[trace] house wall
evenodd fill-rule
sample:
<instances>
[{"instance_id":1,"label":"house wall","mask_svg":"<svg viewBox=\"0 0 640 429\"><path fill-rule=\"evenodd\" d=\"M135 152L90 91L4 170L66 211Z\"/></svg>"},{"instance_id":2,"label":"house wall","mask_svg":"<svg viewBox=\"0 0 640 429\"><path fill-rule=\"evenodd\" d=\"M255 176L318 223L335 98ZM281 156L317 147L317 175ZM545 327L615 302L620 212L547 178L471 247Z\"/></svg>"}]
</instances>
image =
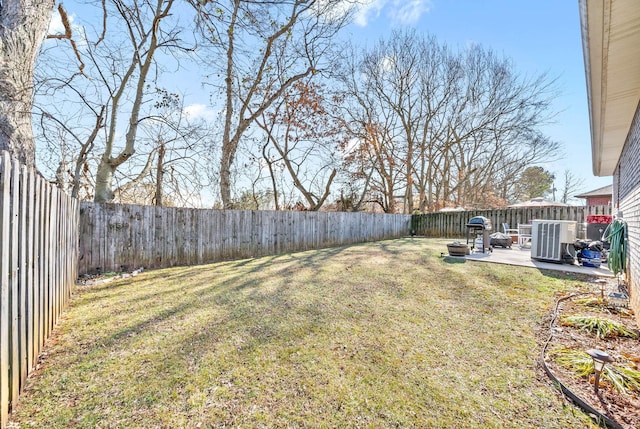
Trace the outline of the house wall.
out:
<instances>
[{"instance_id":1,"label":"house wall","mask_svg":"<svg viewBox=\"0 0 640 429\"><path fill-rule=\"evenodd\" d=\"M627 274L631 303L637 319L640 324L640 110L636 109L635 116L616 169L614 175L613 187L614 199L614 208L613 213L619 212L627 224L628 239L627 244Z\"/></svg>"},{"instance_id":2,"label":"house wall","mask_svg":"<svg viewBox=\"0 0 640 429\"><path fill-rule=\"evenodd\" d=\"M601 196L597 197L588 197L587 200L587 206L603 206L610 205L612 200L612 198L610 197L604 196Z\"/></svg>"}]
</instances>

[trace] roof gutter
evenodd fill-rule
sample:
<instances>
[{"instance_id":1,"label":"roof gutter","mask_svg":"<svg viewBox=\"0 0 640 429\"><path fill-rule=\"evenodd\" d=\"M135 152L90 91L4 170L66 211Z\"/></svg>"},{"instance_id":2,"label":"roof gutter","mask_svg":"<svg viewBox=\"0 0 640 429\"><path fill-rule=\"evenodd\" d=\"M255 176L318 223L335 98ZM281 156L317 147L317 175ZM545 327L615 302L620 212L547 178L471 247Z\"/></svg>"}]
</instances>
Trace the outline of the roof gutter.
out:
<instances>
[{"instance_id":1,"label":"roof gutter","mask_svg":"<svg viewBox=\"0 0 640 429\"><path fill-rule=\"evenodd\" d=\"M596 166L600 164L600 158L599 153L597 150L596 135L593 115L591 105L593 107L591 77L591 70L589 56L589 51L590 47L588 33L589 35L589 26L587 16L587 0L579 0L579 10L581 26L581 35L583 50L583 58L585 70L585 78L586 84L590 127L591 139L592 161L592 168L595 176L597 168Z\"/></svg>"}]
</instances>

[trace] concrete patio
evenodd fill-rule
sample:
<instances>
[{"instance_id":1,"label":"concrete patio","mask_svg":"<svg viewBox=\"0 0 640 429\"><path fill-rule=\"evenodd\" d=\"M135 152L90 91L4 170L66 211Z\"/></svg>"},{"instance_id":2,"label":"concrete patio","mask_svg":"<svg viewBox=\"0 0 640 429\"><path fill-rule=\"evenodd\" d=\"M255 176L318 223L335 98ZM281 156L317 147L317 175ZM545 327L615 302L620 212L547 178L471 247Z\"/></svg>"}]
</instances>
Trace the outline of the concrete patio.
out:
<instances>
[{"instance_id":1,"label":"concrete patio","mask_svg":"<svg viewBox=\"0 0 640 429\"><path fill-rule=\"evenodd\" d=\"M498 263L518 266L538 268L541 269L576 273L601 277L614 277L614 275L607 267L606 263L603 263L600 268L587 267L575 264L544 262L531 259L531 248L521 248L515 245L511 248L494 248L491 253L472 252L464 258L468 260L493 263Z\"/></svg>"}]
</instances>

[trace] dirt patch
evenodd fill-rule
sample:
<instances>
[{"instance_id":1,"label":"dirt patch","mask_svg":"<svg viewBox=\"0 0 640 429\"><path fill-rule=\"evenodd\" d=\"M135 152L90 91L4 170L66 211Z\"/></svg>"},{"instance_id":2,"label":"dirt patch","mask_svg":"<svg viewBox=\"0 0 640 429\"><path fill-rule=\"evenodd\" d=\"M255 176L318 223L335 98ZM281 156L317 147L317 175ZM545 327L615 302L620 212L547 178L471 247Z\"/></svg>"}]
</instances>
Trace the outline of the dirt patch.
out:
<instances>
[{"instance_id":1,"label":"dirt patch","mask_svg":"<svg viewBox=\"0 0 640 429\"><path fill-rule=\"evenodd\" d=\"M640 341L638 337L638 327L632 311L624 307L613 306L607 298L610 292L618 292L621 286L614 279L605 283L601 281L588 283L586 292L573 294L560 300L551 325L550 340L546 351L545 360L549 369L554 373L555 377L573 393L598 412L616 422L624 428L640 428L640 391L636 388L628 388L626 392L617 391L611 382L603 377L600 381L598 395L595 394L593 373L581 376L573 369L559 363L559 355L554 353L559 350L585 351L589 349L605 350L614 360L611 365L626 367L636 371L640 370ZM633 337L609 335L602 338L593 333L575 326L569 326L566 322L566 316L582 316L608 320L620 324L637 335Z\"/></svg>"}]
</instances>

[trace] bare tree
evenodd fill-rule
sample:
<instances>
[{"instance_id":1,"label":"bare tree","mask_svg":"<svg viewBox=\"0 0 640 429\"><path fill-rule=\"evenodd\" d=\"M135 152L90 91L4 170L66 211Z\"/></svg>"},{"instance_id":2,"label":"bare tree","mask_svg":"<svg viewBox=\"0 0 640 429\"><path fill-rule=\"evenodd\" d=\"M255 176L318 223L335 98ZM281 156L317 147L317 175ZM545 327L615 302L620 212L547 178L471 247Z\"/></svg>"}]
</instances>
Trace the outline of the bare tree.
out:
<instances>
[{"instance_id":1,"label":"bare tree","mask_svg":"<svg viewBox=\"0 0 640 429\"><path fill-rule=\"evenodd\" d=\"M381 171L402 165L402 177L395 182L403 185L403 195L388 194L387 199L401 197L405 214L415 209L414 194L418 195L419 211L435 210L446 205L487 206L503 206L514 187L508 183L528 166L553 159L558 154L558 144L542 134L539 128L553 117L550 107L554 94L553 81L544 74L533 78L523 78L515 70L512 63L479 46L474 46L461 51L453 51L432 37L423 37L414 32L394 32L388 41L382 41L373 49L364 52L357 61L360 66L353 66L346 82L351 96L361 106L368 105L377 126L383 126L396 155L392 158L377 158L374 162L386 162L386 167L378 167Z\"/></svg>"},{"instance_id":2,"label":"bare tree","mask_svg":"<svg viewBox=\"0 0 640 429\"><path fill-rule=\"evenodd\" d=\"M0 150L6 150L22 163L30 167L35 166L35 148L31 116L32 112L34 67L41 44L45 36L55 2L51 0L1 0L0 5L0 50L2 57L0 64Z\"/></svg>"},{"instance_id":3,"label":"bare tree","mask_svg":"<svg viewBox=\"0 0 640 429\"><path fill-rule=\"evenodd\" d=\"M182 41L177 19L171 12L175 0L104 0L99 7L103 16L102 27L74 29L80 34L73 35L67 19L64 37L53 36L61 42L47 47L40 62L40 83L38 89L39 104L35 110L39 115L41 136L52 147L60 146L60 140L71 147L61 159L58 171L69 175L73 196L91 196L98 202L113 200L116 195L114 187L126 191L127 184L115 175L118 170L126 171L133 182L127 187L131 188L148 175L159 147L151 147L149 152L142 154L147 161L125 165L135 155L139 139L138 130L147 122L156 122L165 120L158 112L159 105L154 100L158 75L164 70L171 56L165 54L162 65L156 62L157 53L171 54L178 50L185 51L191 48ZM75 43L74 38L82 39L83 43ZM50 129L58 129L60 133L51 133ZM63 22L66 14L61 11ZM70 47L64 40L71 40ZM58 135L63 138L53 140Z\"/></svg>"},{"instance_id":4,"label":"bare tree","mask_svg":"<svg viewBox=\"0 0 640 429\"><path fill-rule=\"evenodd\" d=\"M357 54L352 49L344 59L342 72L340 76L344 84L346 97L341 110L351 140L343 148L344 179L343 196L346 188L351 210L360 210L366 202L378 205L384 212L392 213L397 210L396 195L406 184L402 173L404 156L403 145L397 143L401 139L395 134L398 130L398 119L392 109L382 108L373 85L374 81L367 78L366 70L364 73ZM372 65L373 60L367 64Z\"/></svg>"},{"instance_id":5,"label":"bare tree","mask_svg":"<svg viewBox=\"0 0 640 429\"><path fill-rule=\"evenodd\" d=\"M360 129L356 135L353 146L348 149L344 157L345 168L349 177L349 182L358 181L364 182L359 198L352 204L354 209L358 211L364 202L376 203L386 213L394 213L398 211L397 197L399 192L405 185L403 171L403 153L400 149L400 145L394 143L399 139L392 134L394 127L388 126L389 122L380 122L372 121L370 117L369 120L361 119L359 123L355 123L352 129Z\"/></svg>"},{"instance_id":6,"label":"bare tree","mask_svg":"<svg viewBox=\"0 0 640 429\"><path fill-rule=\"evenodd\" d=\"M574 199L573 195L580 191L583 185L583 180L574 175L570 170L566 169L564 172L563 177L561 203L568 203L573 197Z\"/></svg>"},{"instance_id":7,"label":"bare tree","mask_svg":"<svg viewBox=\"0 0 640 429\"><path fill-rule=\"evenodd\" d=\"M116 200L158 205L201 206L201 191L210 184L210 178L207 174L210 165L213 161L210 137L212 131L203 120L189 118L185 113L182 98L165 90L159 90L161 101L157 102L159 113L141 124L137 144L141 148L144 155L136 158L130 167L131 172L124 171L122 176L126 181L114 190Z\"/></svg>"},{"instance_id":8,"label":"bare tree","mask_svg":"<svg viewBox=\"0 0 640 429\"><path fill-rule=\"evenodd\" d=\"M251 125L296 82L329 69L328 55L333 47L333 37L348 21L349 13L336 13L337 9L343 10L344 0L295 0L284 2L266 2L250 0L200 1L190 0L199 13L203 35L209 40L213 55L224 59L218 72L222 79L219 88L225 116L222 137L220 168L220 195L225 208L232 208L231 171L239 143Z\"/></svg>"},{"instance_id":9,"label":"bare tree","mask_svg":"<svg viewBox=\"0 0 640 429\"><path fill-rule=\"evenodd\" d=\"M113 200L112 184L114 171L134 154L137 133L140 120L140 111L144 98L148 75L154 63L154 58L157 49L163 46L175 45L177 41L177 33L162 33L163 20L168 17L174 0L158 0L153 4L139 4L135 0L130 6L119 0L113 0L117 10L126 25L131 49L131 59L121 79L113 88L110 84L108 77L102 81L110 88L111 119L103 153L100 160L96 174L95 202L101 202ZM124 148L114 155L118 113L129 85L134 86L131 110L129 115Z\"/></svg>"},{"instance_id":10,"label":"bare tree","mask_svg":"<svg viewBox=\"0 0 640 429\"><path fill-rule=\"evenodd\" d=\"M345 133L341 121L337 121L328 111L330 99L324 93L325 88L309 82L297 81L268 114L264 114L255 121L265 133L269 143L277 152L279 161L284 167L294 186L303 197L306 202L305 206L310 210L316 211L320 209L329 196L332 184L337 174L338 161L336 155L344 144ZM275 183L273 164L266 152L267 148L263 148L265 159L270 168L273 183ZM278 194L274 185L274 198Z\"/></svg>"},{"instance_id":11,"label":"bare tree","mask_svg":"<svg viewBox=\"0 0 640 429\"><path fill-rule=\"evenodd\" d=\"M465 51L462 57L464 74L463 90L452 114L453 141L458 155L451 158L455 161L456 180L452 189L459 205L484 206L490 205L485 196L495 203L495 189L501 181L513 182L513 178L529 166L554 159L560 150L558 144L542 134L539 128L554 117L550 109L552 99L555 94L554 81L544 74L531 78L522 78L509 60L497 57L493 52L476 46ZM451 197L445 195L445 201Z\"/></svg>"}]
</instances>

